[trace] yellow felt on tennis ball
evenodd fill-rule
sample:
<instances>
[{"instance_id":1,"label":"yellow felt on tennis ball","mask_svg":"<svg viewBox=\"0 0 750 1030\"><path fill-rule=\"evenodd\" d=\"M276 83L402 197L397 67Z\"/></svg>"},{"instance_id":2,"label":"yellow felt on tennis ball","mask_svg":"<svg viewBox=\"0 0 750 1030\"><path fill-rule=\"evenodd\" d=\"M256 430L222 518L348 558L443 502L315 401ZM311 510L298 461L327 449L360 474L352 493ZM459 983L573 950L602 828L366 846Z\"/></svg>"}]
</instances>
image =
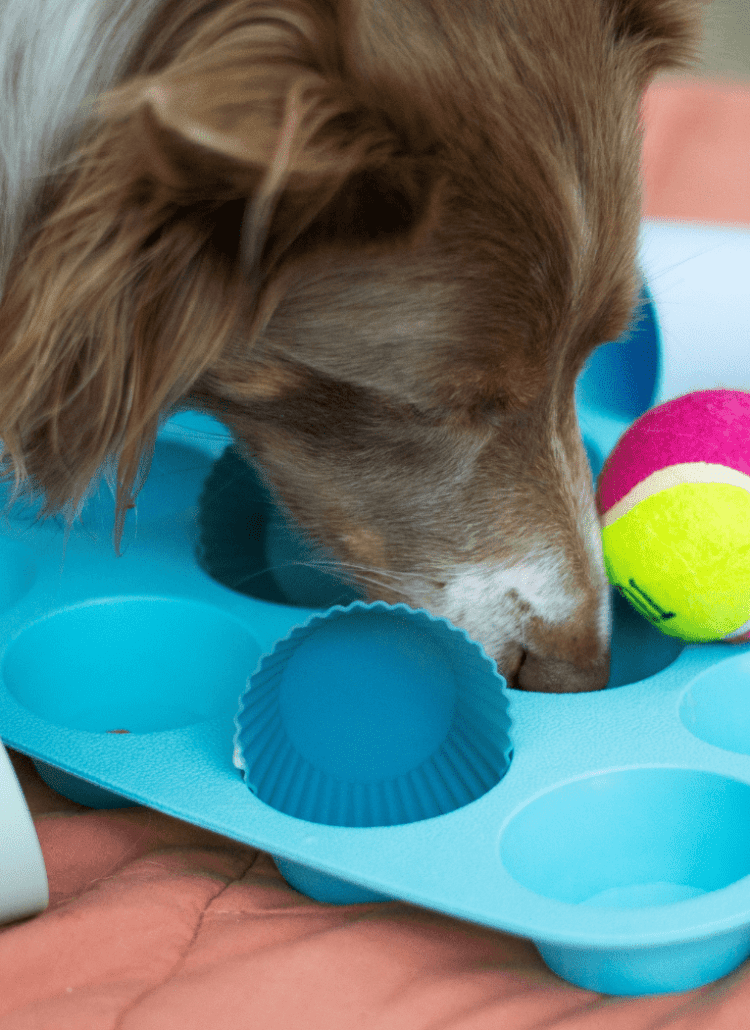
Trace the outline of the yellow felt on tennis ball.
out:
<instances>
[{"instance_id":1,"label":"yellow felt on tennis ball","mask_svg":"<svg viewBox=\"0 0 750 1030\"><path fill-rule=\"evenodd\" d=\"M692 393L654 408L636 421L618 442L602 470L597 490L605 567L611 584L663 633L694 643L729 639L741 643L750 638L750 469L746 454L750 455L750 394L723 390Z\"/></svg>"}]
</instances>

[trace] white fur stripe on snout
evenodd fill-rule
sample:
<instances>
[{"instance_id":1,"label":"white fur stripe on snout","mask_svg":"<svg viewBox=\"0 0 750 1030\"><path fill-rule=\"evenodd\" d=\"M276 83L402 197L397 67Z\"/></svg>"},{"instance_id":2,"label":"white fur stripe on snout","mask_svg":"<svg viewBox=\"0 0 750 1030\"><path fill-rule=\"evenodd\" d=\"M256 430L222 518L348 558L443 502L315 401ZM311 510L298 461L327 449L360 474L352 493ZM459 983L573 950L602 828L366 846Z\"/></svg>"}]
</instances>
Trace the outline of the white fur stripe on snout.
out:
<instances>
[{"instance_id":1,"label":"white fur stripe on snout","mask_svg":"<svg viewBox=\"0 0 750 1030\"><path fill-rule=\"evenodd\" d=\"M508 565L489 562L457 567L438 602L439 612L463 628L483 644L489 655L498 656L514 644L526 646L525 622L528 617L540 618L553 627L575 622L583 597L567 575L568 563L566 553L545 550L528 554L524 559ZM592 628L603 649L609 639L611 618L610 593L603 570L598 608ZM586 532L599 539L599 532L596 520L587 520ZM596 550L594 540L590 549Z\"/></svg>"},{"instance_id":2,"label":"white fur stripe on snout","mask_svg":"<svg viewBox=\"0 0 750 1030\"><path fill-rule=\"evenodd\" d=\"M603 527L607 527L648 497L674 486L685 484L710 483L719 483L733 485L743 488L750 493L750 476L737 470L718 464L699 462L675 464L653 473L635 486L619 501L602 516L601 521Z\"/></svg>"}]
</instances>

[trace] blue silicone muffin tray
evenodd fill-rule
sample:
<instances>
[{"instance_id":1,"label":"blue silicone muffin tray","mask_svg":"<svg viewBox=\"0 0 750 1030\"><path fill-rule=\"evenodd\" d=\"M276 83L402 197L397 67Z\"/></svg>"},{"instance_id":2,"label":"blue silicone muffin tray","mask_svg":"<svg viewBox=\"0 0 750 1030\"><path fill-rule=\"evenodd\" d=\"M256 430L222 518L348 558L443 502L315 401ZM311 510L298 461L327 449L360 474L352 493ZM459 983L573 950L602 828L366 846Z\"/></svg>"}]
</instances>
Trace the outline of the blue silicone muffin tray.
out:
<instances>
[{"instance_id":1,"label":"blue silicone muffin tray","mask_svg":"<svg viewBox=\"0 0 750 1030\"><path fill-rule=\"evenodd\" d=\"M114 555L111 540L112 500L103 486L69 534L57 520L36 524L34 507L14 506L0 529L0 734L6 744L31 756L47 782L77 800L101 808L139 802L272 853L287 880L313 897L341 903L397 898L531 939L553 971L581 986L616 995L688 990L726 974L750 954L750 645L688 645L664 636L615 596L611 688L592 695L546 695L507 691L509 765L476 797L440 815L376 826L353 816L343 825L292 816L249 790L234 745L248 678L275 647L337 600L352 601L341 583L330 593L295 577L293 563L259 596L244 595L211 577L198 559L198 501L212 466L230 442L221 425L189 412L166 423L122 558ZM743 366L750 322L747 300L750 234L740 231L650 223L643 227L641 262L653 301L628 339L598 349L580 379L577 397L581 424L594 475L623 430L648 407L688 390L721 386L750 390L750 370ZM269 528L279 523L275 511L259 501L257 568L243 577L246 586L267 577ZM385 721L403 719L395 694Z\"/></svg>"}]
</instances>

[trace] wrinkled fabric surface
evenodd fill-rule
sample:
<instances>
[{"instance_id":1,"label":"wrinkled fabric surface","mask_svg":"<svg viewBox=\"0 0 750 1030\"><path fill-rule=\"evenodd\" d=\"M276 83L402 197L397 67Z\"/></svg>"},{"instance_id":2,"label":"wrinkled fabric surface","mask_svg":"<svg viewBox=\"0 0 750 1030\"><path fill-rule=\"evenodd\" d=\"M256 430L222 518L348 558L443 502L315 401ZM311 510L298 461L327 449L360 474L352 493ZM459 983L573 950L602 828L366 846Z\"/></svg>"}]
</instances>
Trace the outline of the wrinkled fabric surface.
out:
<instances>
[{"instance_id":1,"label":"wrinkled fabric surface","mask_svg":"<svg viewBox=\"0 0 750 1030\"><path fill-rule=\"evenodd\" d=\"M570 986L547 970L531 943L399 903L339 907L314 903L287 886L267 855L143 808L96 812L63 800L44 785L27 758L11 755L31 807L47 868L51 897L46 913L0 928L0 1030L357 1030L737 1030L750 1025L750 967L747 963L728 977L698 990L645 998L613 998ZM647 217L750 225L750 86L671 80L654 86L645 100L645 210Z\"/></svg>"}]
</instances>

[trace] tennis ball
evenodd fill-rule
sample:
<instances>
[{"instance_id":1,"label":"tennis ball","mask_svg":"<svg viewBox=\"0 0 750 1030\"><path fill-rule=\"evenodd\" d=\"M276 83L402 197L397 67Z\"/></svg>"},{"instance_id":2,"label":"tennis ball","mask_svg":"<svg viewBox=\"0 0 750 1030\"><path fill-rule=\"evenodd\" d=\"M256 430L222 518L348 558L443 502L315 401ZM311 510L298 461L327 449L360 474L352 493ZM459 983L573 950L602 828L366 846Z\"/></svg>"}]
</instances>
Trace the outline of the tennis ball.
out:
<instances>
[{"instance_id":1,"label":"tennis ball","mask_svg":"<svg viewBox=\"0 0 750 1030\"><path fill-rule=\"evenodd\" d=\"M731 390L710 390L686 394L655 407L640 417L621 437L605 463L598 481L596 500L601 523L604 561L610 583L663 633L691 642L727 640L742 642L750 641L750 393Z\"/></svg>"}]
</instances>

